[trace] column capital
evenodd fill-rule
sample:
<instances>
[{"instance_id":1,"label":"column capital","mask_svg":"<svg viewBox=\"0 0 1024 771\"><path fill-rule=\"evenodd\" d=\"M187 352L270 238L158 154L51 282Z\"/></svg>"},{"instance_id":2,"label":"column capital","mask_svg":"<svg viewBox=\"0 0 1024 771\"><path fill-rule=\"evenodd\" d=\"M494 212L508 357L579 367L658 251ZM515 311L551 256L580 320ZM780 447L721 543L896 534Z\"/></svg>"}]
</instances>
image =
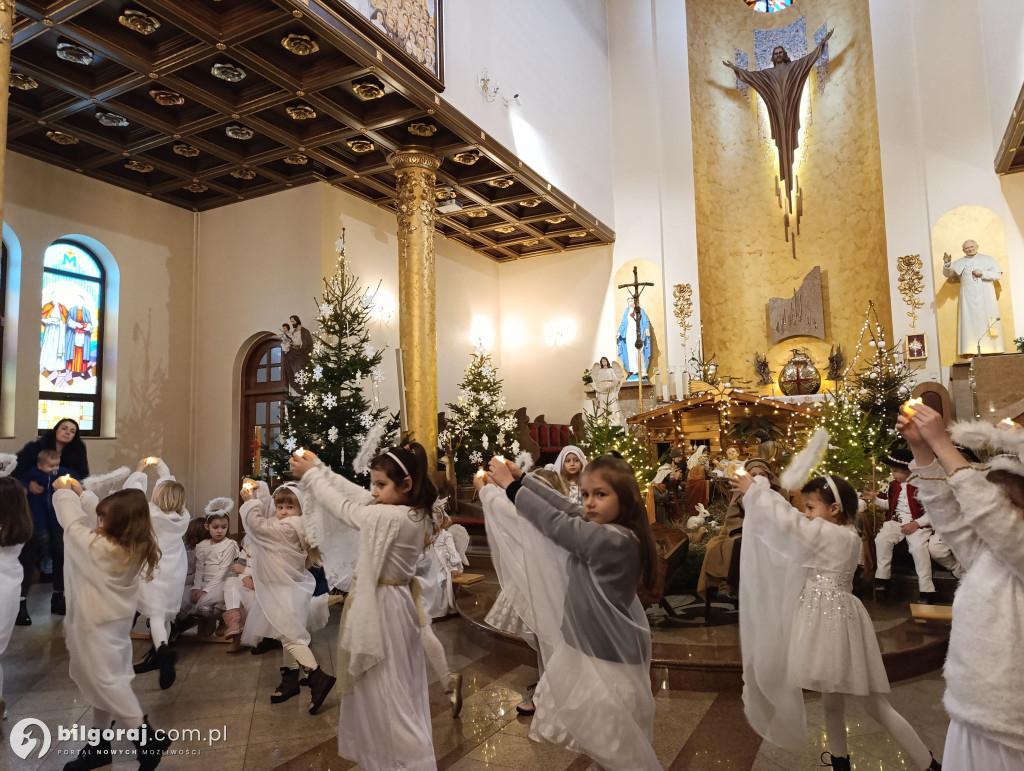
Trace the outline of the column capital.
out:
<instances>
[{"instance_id":1,"label":"column capital","mask_svg":"<svg viewBox=\"0 0 1024 771\"><path fill-rule=\"evenodd\" d=\"M387 161L396 171L413 167L420 168L431 171L437 171L442 160L428 149L419 147L407 147L396 151L388 156Z\"/></svg>"}]
</instances>

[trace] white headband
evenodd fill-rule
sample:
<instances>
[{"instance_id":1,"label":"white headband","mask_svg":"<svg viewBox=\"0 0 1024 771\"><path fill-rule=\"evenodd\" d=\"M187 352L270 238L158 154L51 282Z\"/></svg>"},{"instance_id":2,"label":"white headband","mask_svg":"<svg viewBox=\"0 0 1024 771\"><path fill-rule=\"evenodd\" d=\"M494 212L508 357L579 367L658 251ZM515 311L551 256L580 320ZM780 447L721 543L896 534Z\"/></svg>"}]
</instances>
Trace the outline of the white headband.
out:
<instances>
[{"instance_id":1,"label":"white headband","mask_svg":"<svg viewBox=\"0 0 1024 771\"><path fill-rule=\"evenodd\" d=\"M406 478L411 476L407 468L397 456L389 450L384 453L386 455L392 458L399 466L404 474Z\"/></svg>"},{"instance_id":2,"label":"white headband","mask_svg":"<svg viewBox=\"0 0 1024 771\"><path fill-rule=\"evenodd\" d=\"M834 497L835 501L840 506L840 512L843 512L843 504L839 493L838 488L833 479L830 475L824 473L823 477L826 481Z\"/></svg>"}]
</instances>

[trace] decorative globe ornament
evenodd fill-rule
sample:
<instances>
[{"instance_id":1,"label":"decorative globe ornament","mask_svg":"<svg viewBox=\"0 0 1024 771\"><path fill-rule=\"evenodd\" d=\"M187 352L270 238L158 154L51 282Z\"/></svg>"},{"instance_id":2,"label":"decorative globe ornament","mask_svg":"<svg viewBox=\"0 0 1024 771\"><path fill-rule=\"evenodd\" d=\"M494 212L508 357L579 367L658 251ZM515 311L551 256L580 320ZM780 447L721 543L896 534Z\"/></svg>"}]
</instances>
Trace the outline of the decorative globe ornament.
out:
<instances>
[{"instance_id":1,"label":"decorative globe ornament","mask_svg":"<svg viewBox=\"0 0 1024 771\"><path fill-rule=\"evenodd\" d=\"M806 352L793 349L793 356L782 369L779 376L779 387L786 396L800 395L809 395L818 393L821 385L821 376Z\"/></svg>"}]
</instances>

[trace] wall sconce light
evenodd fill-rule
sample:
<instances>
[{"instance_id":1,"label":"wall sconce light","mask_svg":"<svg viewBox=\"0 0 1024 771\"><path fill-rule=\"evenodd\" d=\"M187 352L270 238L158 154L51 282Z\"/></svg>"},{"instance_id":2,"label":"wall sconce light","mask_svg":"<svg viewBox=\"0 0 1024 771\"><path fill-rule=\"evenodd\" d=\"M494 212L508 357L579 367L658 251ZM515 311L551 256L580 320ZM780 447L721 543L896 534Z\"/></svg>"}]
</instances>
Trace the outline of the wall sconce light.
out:
<instances>
[{"instance_id":1,"label":"wall sconce light","mask_svg":"<svg viewBox=\"0 0 1024 771\"><path fill-rule=\"evenodd\" d=\"M494 102L500 87L495 83L492 87L488 72L485 67L479 80L481 95L486 102Z\"/></svg>"},{"instance_id":2,"label":"wall sconce light","mask_svg":"<svg viewBox=\"0 0 1024 771\"><path fill-rule=\"evenodd\" d=\"M518 92L510 98L503 97L503 101L506 108L510 108L513 104L517 106L522 106Z\"/></svg>"},{"instance_id":3,"label":"wall sconce light","mask_svg":"<svg viewBox=\"0 0 1024 771\"><path fill-rule=\"evenodd\" d=\"M493 322L490 317L482 315L478 315L473 318L471 325L470 338L475 348L489 351L493 348L495 341L495 330Z\"/></svg>"},{"instance_id":4,"label":"wall sconce light","mask_svg":"<svg viewBox=\"0 0 1024 771\"><path fill-rule=\"evenodd\" d=\"M564 318L551 321L545 327L544 334L546 343L552 347L559 347L567 344L573 340L576 332L576 324L572 319Z\"/></svg>"},{"instance_id":5,"label":"wall sconce light","mask_svg":"<svg viewBox=\"0 0 1024 771\"><path fill-rule=\"evenodd\" d=\"M395 297L385 289L379 287L375 290L367 290L361 299L363 306L369 310L370 317L386 326L394 316L396 308Z\"/></svg>"}]
</instances>

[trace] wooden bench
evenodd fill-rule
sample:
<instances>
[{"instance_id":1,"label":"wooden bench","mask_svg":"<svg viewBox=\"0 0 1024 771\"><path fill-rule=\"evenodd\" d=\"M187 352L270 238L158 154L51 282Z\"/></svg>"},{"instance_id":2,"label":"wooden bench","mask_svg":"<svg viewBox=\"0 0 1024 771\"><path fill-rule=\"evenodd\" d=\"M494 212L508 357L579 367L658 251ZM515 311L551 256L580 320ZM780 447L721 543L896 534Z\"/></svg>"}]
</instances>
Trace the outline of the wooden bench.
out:
<instances>
[{"instance_id":1,"label":"wooden bench","mask_svg":"<svg viewBox=\"0 0 1024 771\"><path fill-rule=\"evenodd\" d=\"M451 582L452 580L453 595L457 596L461 587L475 584L483 581L484 577L482 574L466 573L461 573L460 575L452 577Z\"/></svg>"}]
</instances>

